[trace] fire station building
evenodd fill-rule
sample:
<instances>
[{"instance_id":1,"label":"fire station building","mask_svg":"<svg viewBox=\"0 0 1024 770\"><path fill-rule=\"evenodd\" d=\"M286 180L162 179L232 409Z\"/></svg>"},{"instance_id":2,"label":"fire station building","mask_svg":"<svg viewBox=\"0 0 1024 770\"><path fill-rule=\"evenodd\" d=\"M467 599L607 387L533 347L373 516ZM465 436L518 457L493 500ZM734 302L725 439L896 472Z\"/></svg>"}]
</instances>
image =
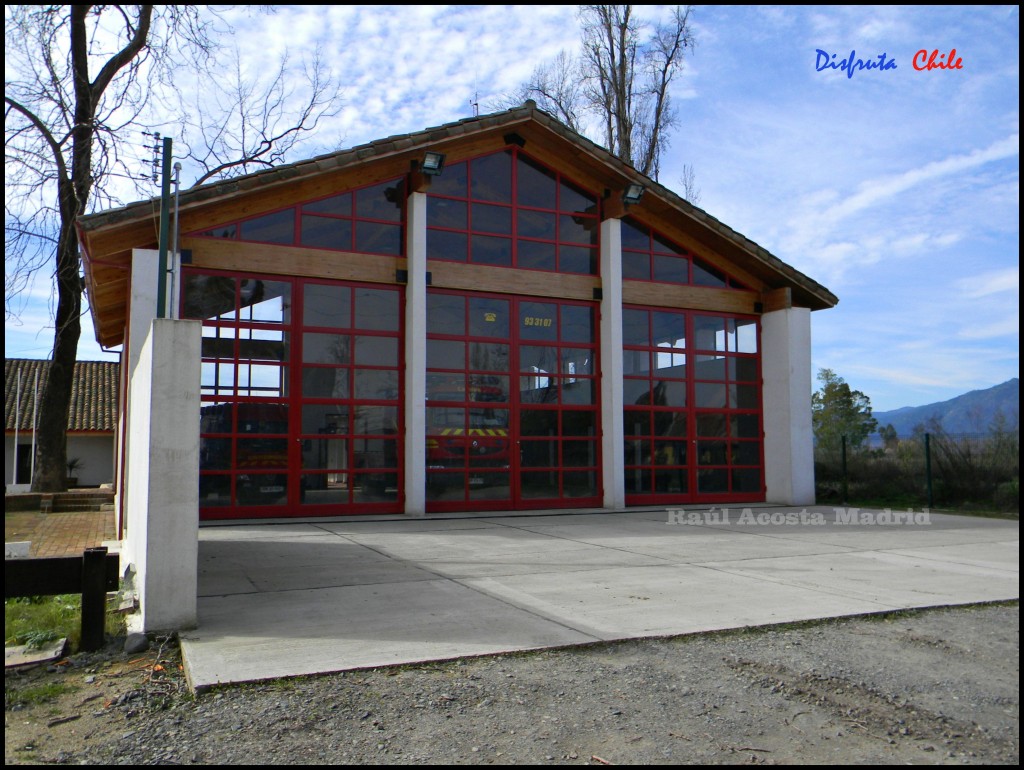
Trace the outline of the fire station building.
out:
<instances>
[{"instance_id":1,"label":"fire station building","mask_svg":"<svg viewBox=\"0 0 1024 770\"><path fill-rule=\"evenodd\" d=\"M827 289L528 103L518 107L181 192L179 205L180 265L169 276L170 315L198 326L198 453L178 460L198 467L198 514L200 521L302 518L374 514L715 504L761 501L800 505L814 502L811 427L810 313L838 303ZM99 343L123 346L124 400L135 395L131 382L155 308L158 200L86 216L80 223L87 287ZM117 476L122 488L131 473L136 428L122 418Z\"/></svg>"}]
</instances>

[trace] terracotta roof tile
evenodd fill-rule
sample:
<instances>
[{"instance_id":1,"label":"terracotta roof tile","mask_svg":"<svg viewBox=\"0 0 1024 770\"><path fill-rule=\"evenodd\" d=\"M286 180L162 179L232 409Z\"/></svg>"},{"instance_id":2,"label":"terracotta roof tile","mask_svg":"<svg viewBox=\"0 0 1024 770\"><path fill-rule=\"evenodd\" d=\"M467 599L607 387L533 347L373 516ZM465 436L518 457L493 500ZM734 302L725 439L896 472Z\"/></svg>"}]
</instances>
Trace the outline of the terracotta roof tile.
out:
<instances>
[{"instance_id":1,"label":"terracotta roof tile","mask_svg":"<svg viewBox=\"0 0 1024 770\"><path fill-rule=\"evenodd\" d=\"M113 432L117 421L120 380L120 364L116 362L98 361L79 361L75 365L67 432ZM21 359L5 359L5 432L15 431L15 422L19 431L30 432L32 428L35 392L41 392L49 372L50 362L45 360ZM21 376L20 397L17 399L19 372ZM38 391L35 389L38 375Z\"/></svg>"}]
</instances>

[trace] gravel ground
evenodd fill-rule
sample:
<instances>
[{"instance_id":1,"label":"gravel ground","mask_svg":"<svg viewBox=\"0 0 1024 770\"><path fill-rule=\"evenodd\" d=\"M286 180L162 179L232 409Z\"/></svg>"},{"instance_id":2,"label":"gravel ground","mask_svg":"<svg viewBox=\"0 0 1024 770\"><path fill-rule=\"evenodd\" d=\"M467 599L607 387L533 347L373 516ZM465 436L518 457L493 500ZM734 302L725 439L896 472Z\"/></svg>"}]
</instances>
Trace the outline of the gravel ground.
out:
<instances>
[{"instance_id":1,"label":"gravel ground","mask_svg":"<svg viewBox=\"0 0 1024 770\"><path fill-rule=\"evenodd\" d=\"M1019 755L1019 604L1008 603L782 626L370 670L217 689L194 697L186 691L174 644L129 658L115 649L76 657L66 664L6 674L5 753L6 763L138 764L151 763L286 764L451 763L455 764L858 763L1017 763ZM35 706L17 703L33 689L49 682L67 686L56 699Z\"/></svg>"}]
</instances>

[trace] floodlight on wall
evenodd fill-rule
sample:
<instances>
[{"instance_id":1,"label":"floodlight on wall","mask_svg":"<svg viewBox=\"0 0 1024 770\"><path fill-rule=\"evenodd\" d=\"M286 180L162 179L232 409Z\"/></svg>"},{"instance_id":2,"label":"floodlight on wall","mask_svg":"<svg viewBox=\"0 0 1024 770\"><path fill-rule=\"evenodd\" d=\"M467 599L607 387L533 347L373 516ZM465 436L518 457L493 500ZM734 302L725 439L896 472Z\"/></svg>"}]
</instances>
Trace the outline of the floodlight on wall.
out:
<instances>
[{"instance_id":1,"label":"floodlight on wall","mask_svg":"<svg viewBox=\"0 0 1024 770\"><path fill-rule=\"evenodd\" d=\"M437 176L442 173L446 156L442 153L431 151L427 151L425 154L419 169L421 173L430 176Z\"/></svg>"},{"instance_id":2,"label":"floodlight on wall","mask_svg":"<svg viewBox=\"0 0 1024 770\"><path fill-rule=\"evenodd\" d=\"M632 205L638 203L642 197L645 191L645 186L637 183L630 183L626 188L622 197L623 204Z\"/></svg>"}]
</instances>

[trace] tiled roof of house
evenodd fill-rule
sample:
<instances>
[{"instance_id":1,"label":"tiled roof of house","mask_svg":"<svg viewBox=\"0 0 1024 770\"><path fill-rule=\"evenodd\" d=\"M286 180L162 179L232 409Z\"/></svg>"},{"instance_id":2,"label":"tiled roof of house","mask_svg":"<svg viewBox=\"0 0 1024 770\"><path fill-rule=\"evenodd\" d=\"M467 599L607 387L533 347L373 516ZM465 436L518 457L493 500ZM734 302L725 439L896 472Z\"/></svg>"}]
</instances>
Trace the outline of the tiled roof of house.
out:
<instances>
[{"instance_id":1,"label":"tiled roof of house","mask_svg":"<svg viewBox=\"0 0 1024 770\"><path fill-rule=\"evenodd\" d=\"M120 363L116 362L96 361L79 361L75 366L67 432L111 432L115 430L118 408ZM5 432L14 432L16 423L19 431L31 432L32 428L36 383L38 374L38 393L41 393L49 373L50 362L45 360L23 359L5 359ZM20 372L20 398L17 397Z\"/></svg>"}]
</instances>

